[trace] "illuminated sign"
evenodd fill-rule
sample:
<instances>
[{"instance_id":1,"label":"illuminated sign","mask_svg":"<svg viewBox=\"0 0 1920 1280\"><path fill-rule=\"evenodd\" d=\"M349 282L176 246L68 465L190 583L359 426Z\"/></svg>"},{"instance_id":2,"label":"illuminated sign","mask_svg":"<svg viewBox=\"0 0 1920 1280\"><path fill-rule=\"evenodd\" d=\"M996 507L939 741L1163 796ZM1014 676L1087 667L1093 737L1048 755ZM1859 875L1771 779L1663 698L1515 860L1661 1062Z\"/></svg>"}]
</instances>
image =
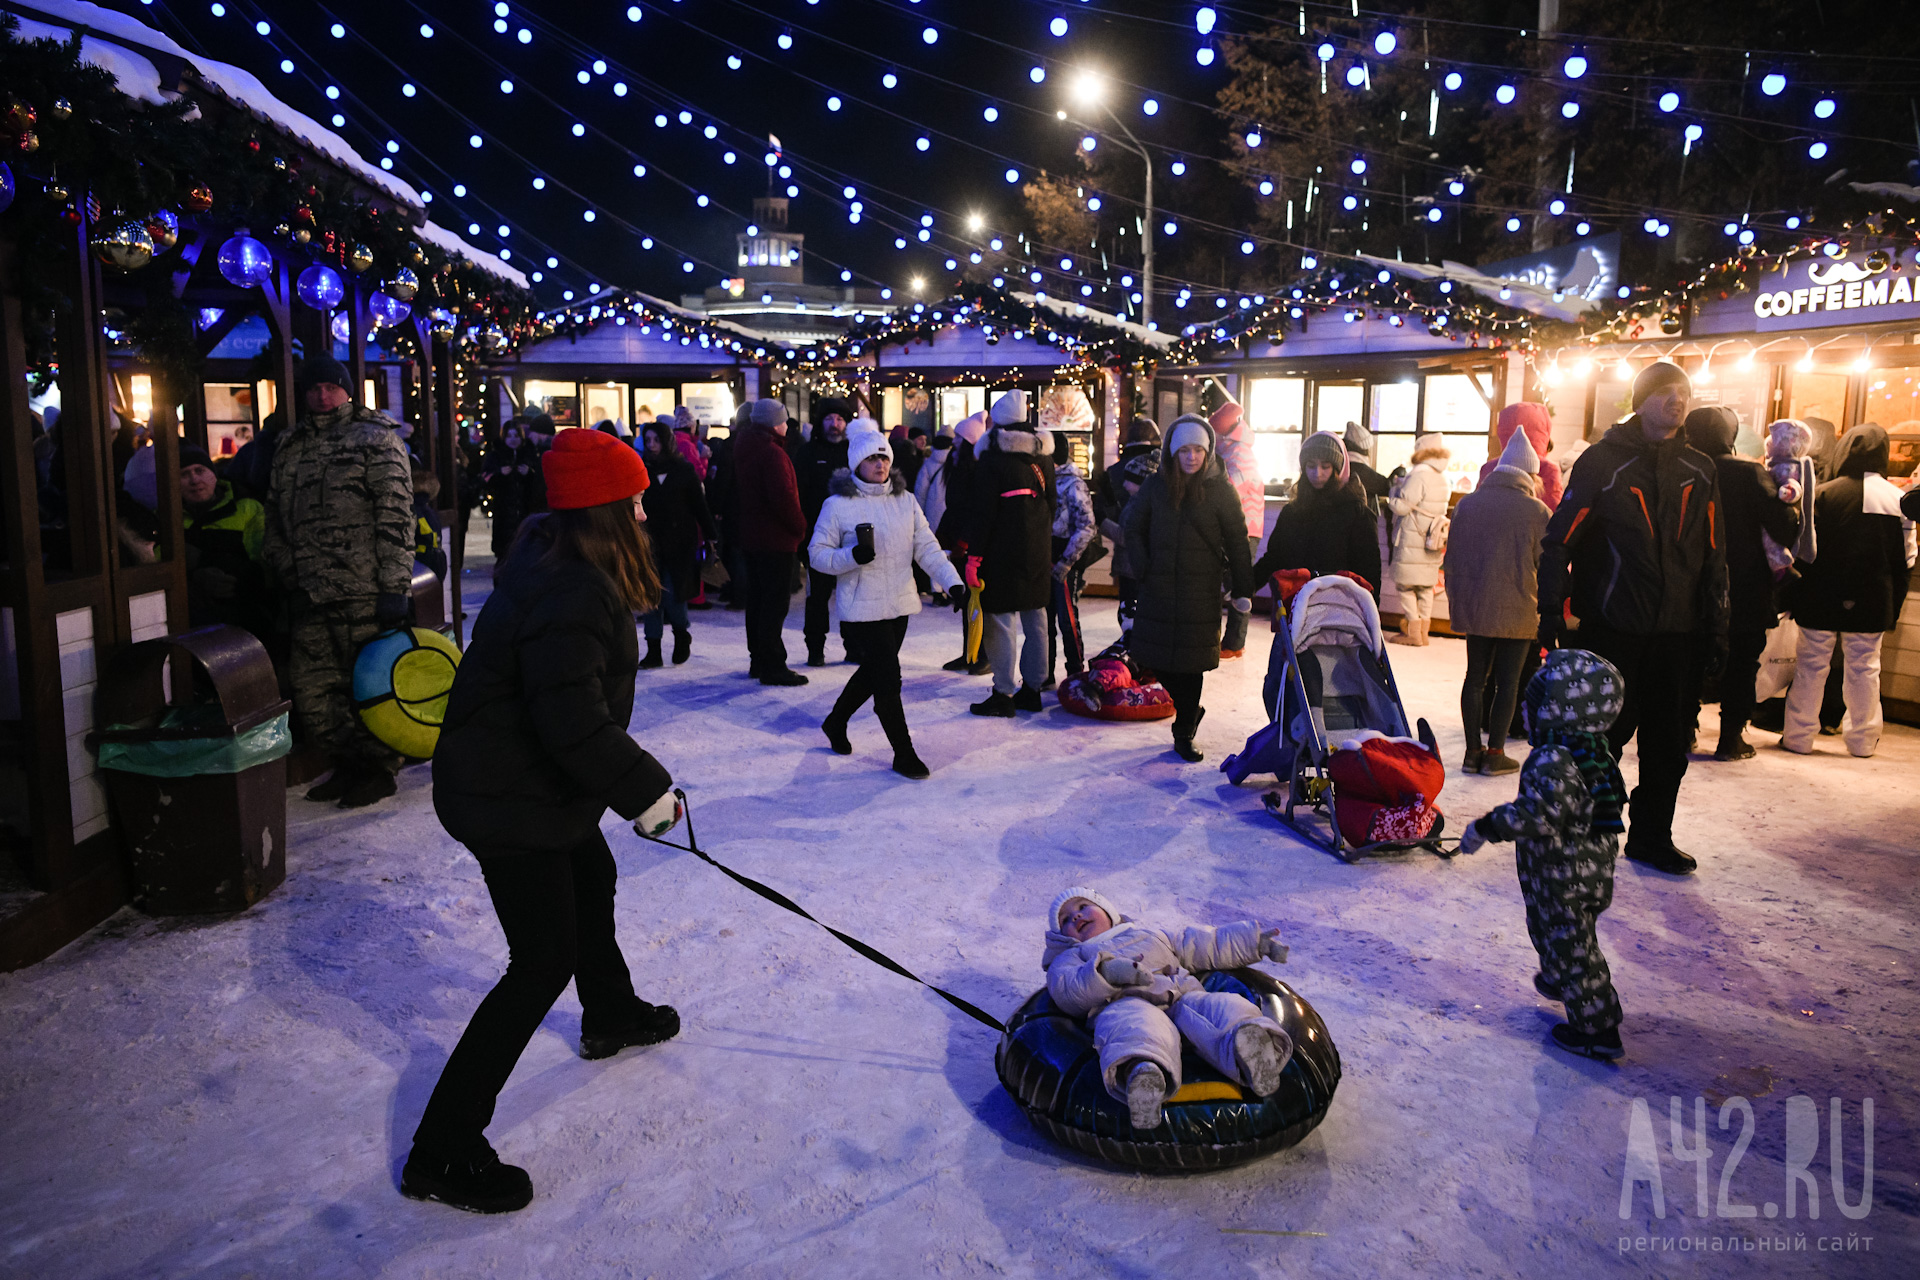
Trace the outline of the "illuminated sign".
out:
<instances>
[{"instance_id":1,"label":"illuminated sign","mask_svg":"<svg viewBox=\"0 0 1920 1280\"><path fill-rule=\"evenodd\" d=\"M1690 332L1696 336L1744 332L1772 332L1853 324L1868 324L1920 320L1920 258L1911 249L1900 253L1867 253L1796 260L1765 274L1751 291L1697 303Z\"/></svg>"}]
</instances>

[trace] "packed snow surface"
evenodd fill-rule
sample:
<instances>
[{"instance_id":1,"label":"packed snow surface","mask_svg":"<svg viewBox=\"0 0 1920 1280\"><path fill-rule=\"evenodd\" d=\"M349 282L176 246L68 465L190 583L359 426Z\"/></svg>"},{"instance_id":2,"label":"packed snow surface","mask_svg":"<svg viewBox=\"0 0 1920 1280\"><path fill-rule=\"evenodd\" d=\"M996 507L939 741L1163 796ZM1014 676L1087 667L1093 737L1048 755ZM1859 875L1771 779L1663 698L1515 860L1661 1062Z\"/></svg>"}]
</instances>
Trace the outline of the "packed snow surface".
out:
<instances>
[{"instance_id":1,"label":"packed snow surface","mask_svg":"<svg viewBox=\"0 0 1920 1280\"><path fill-rule=\"evenodd\" d=\"M987 683L937 669L957 648L954 616L930 610L914 619L905 651L908 711L931 781L899 779L870 712L854 722L855 755L833 756L816 728L846 675L837 637L806 688L771 690L747 679L739 613L696 612L692 661L644 673L633 730L689 791L703 848L971 1001L1004 1015L1039 984L1044 905L1067 883L1089 882L1149 921L1278 923L1294 950L1279 972L1323 1013L1346 1073L1325 1123L1291 1151L1222 1174L1149 1177L1061 1151L1033 1130L994 1078L992 1032L686 855L637 840L613 817L622 941L642 995L683 1012L678 1040L592 1064L577 1057L578 1005L569 991L530 1046L502 1097L491 1140L535 1180L536 1201L519 1215L479 1218L399 1196L396 1173L445 1056L506 957L477 866L435 822L426 768L405 772L397 801L347 813L290 795L289 879L267 900L239 917L154 920L128 909L47 962L0 978L0 1275L25 1277L702 1276L1863 1275L1920 1274L1914 989L1919 731L1891 727L1876 759L1855 761L1830 737L1801 759L1758 732L1759 758L1735 765L1694 757L1676 833L1702 870L1679 881L1624 863L1600 933L1626 1008L1624 1063L1601 1066L1546 1047L1559 1008L1538 998L1510 845L1448 862L1429 855L1349 866L1288 836L1258 803L1265 778L1228 788L1215 766L1257 726L1266 636L1208 680L1201 765L1172 757L1165 724L1098 724L1049 708L1014 722L968 715ZM1412 714L1430 718L1457 766L1462 643L1391 651ZM1858 1220L1838 1209L1829 1163L1833 1099L1843 1120L1842 1191L1861 1199L1863 1100L1873 1103L1872 1201ZM1513 794L1514 779L1451 778L1441 801L1454 828ZM1788 1174L1788 1099L1811 1098L1816 1146L1803 1179ZM1691 1145L1695 1098L1704 1098L1706 1166L1675 1157L1672 1098ZM1111 602L1087 602L1091 648L1116 634ZM1656 1160L1665 1217L1645 1180L1622 1185ZM484 566L468 575L470 609L485 590Z\"/></svg>"}]
</instances>

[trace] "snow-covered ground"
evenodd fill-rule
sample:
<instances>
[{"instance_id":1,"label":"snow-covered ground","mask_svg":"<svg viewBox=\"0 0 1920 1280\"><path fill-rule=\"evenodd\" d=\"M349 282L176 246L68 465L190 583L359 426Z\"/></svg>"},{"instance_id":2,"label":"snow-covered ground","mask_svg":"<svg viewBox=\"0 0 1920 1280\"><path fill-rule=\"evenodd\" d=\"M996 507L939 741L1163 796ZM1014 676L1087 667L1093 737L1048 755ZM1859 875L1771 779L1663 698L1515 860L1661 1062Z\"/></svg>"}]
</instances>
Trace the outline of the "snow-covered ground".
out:
<instances>
[{"instance_id":1,"label":"snow-covered ground","mask_svg":"<svg viewBox=\"0 0 1920 1280\"><path fill-rule=\"evenodd\" d=\"M832 756L816 728L849 669L835 664L792 691L747 681L740 614L696 613L693 660L644 675L634 731L691 793L703 847L968 999L1004 1015L1039 983L1044 904L1066 883L1087 881L1158 921L1272 920L1294 946L1283 975L1317 1005L1341 1048L1346 1075L1325 1123L1292 1151L1219 1175L1142 1176L1069 1155L1035 1133L994 1079L992 1033L696 861L609 827L619 862L621 935L642 994L682 1010L679 1040L592 1064L577 1057L578 1004L564 996L507 1086L491 1136L504 1157L531 1170L537 1200L522 1214L486 1219L402 1199L395 1182L421 1107L467 1017L503 967L505 949L475 864L435 823L426 768L406 772L397 802L352 814L290 796L289 880L270 899L238 918L153 920L126 910L48 962L0 978L0 1276L42 1277L1207 1275L1920 1274L1915 918L1920 731L1891 728L1877 759L1854 761L1829 737L1806 759L1773 748L1738 766L1695 758L1676 833L1702 871L1678 881L1624 863L1601 932L1626 1008L1626 1061L1600 1066L1544 1047L1558 1008L1538 999L1510 849L1348 866L1289 837L1259 807L1260 787L1227 788L1215 764L1257 726L1264 644L1208 681L1203 765L1173 758L1165 725L1098 725L1050 708L1018 723L969 716L986 683L937 670L956 648L952 614L923 613L907 639L908 709L931 781L897 778L871 715L856 720L852 758ZM1411 712L1431 718L1456 763L1461 643L1392 651ZM1860 1198L1863 1099L1873 1103L1872 1206L1862 1219L1841 1216L1829 1177L1829 1106L1844 1112L1844 1192ZM1818 1150L1787 1214L1788 1102L1804 1094L1816 1110ZM1457 825L1512 794L1513 780L1451 778L1441 803ZM1637 1103L1648 1105L1640 1151L1658 1149L1665 1217L1643 1181L1620 1213ZM1706 1166L1675 1158L1668 1099L1679 1097L1690 1143L1694 1098L1706 1097ZM1111 602L1087 602L1094 645L1116 634Z\"/></svg>"}]
</instances>

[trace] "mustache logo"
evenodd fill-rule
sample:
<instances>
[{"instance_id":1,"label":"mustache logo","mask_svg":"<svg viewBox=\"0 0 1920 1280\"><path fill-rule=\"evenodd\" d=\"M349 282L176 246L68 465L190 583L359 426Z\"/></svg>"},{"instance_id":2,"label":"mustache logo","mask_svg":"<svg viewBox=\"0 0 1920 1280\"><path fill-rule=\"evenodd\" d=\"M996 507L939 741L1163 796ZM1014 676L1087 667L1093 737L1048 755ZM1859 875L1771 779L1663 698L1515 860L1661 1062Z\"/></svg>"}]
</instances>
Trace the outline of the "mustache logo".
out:
<instances>
[{"instance_id":1,"label":"mustache logo","mask_svg":"<svg viewBox=\"0 0 1920 1280\"><path fill-rule=\"evenodd\" d=\"M1833 263L1825 268L1819 263L1810 264L1808 271L1810 281L1816 285L1842 284L1869 279L1874 273L1862 265L1851 262L1842 261Z\"/></svg>"}]
</instances>

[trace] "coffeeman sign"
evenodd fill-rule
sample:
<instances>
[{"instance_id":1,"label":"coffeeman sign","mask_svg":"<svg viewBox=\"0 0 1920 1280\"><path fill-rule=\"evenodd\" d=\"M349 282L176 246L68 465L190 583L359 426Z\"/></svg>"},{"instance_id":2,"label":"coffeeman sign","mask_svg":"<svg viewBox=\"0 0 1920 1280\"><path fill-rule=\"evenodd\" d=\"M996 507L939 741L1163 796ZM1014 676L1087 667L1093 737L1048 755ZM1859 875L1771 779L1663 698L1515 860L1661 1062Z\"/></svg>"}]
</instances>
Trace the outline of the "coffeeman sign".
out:
<instances>
[{"instance_id":1,"label":"coffeeman sign","mask_svg":"<svg viewBox=\"0 0 1920 1280\"><path fill-rule=\"evenodd\" d=\"M1812 258L1797 260L1763 277L1751 292L1699 303L1690 330L1695 336L1747 332L1764 332L1920 320L1920 266L1911 250L1896 256L1891 254Z\"/></svg>"}]
</instances>

